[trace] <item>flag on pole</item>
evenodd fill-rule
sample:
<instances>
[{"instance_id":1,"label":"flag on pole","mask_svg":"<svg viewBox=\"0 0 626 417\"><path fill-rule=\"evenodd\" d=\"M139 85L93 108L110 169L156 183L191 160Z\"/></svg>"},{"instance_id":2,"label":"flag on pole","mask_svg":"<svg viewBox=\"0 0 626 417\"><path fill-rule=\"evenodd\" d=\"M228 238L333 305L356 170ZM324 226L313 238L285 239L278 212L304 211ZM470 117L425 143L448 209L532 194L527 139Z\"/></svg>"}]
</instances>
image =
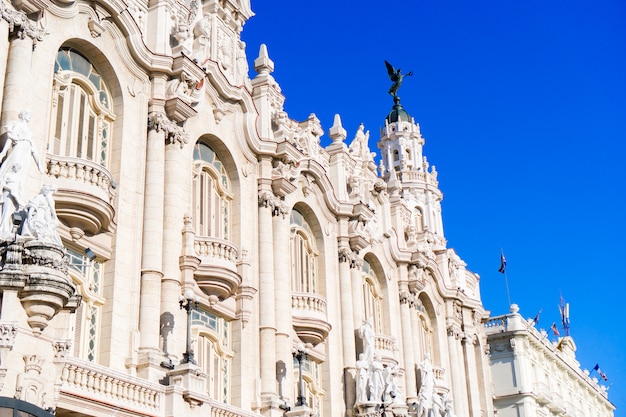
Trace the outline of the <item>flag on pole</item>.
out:
<instances>
[{"instance_id":1,"label":"flag on pole","mask_svg":"<svg viewBox=\"0 0 626 417\"><path fill-rule=\"evenodd\" d=\"M556 325L556 322L554 322L551 327L551 329L553 332L555 336L560 336L560 334Z\"/></svg>"},{"instance_id":2,"label":"flag on pole","mask_svg":"<svg viewBox=\"0 0 626 417\"><path fill-rule=\"evenodd\" d=\"M542 309L540 309L540 310L536 315L533 320L533 324L536 326L538 324L541 312L542 312Z\"/></svg>"},{"instance_id":3,"label":"flag on pole","mask_svg":"<svg viewBox=\"0 0 626 417\"><path fill-rule=\"evenodd\" d=\"M501 262L498 271L499 272L504 274L506 270L506 260L504 255L502 251L501 254Z\"/></svg>"},{"instance_id":4,"label":"flag on pole","mask_svg":"<svg viewBox=\"0 0 626 417\"><path fill-rule=\"evenodd\" d=\"M608 381L608 378L605 373L603 373L599 367L599 364L596 364L594 368L593 368L601 377L604 381Z\"/></svg>"}]
</instances>

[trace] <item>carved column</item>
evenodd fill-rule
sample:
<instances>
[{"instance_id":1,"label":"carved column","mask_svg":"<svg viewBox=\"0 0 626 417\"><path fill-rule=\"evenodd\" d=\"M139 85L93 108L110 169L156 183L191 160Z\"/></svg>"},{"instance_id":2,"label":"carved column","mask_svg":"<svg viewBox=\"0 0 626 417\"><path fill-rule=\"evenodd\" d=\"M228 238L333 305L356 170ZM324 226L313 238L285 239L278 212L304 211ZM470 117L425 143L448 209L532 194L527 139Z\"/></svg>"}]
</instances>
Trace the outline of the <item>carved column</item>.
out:
<instances>
[{"instance_id":1,"label":"carved column","mask_svg":"<svg viewBox=\"0 0 626 417\"><path fill-rule=\"evenodd\" d=\"M353 304L353 318L354 328L358 329L363 323L367 319L364 315L363 294L363 281L361 275L361 269L363 265L363 260L359 258L357 254L353 253L350 263L350 268Z\"/></svg>"},{"instance_id":2,"label":"carved column","mask_svg":"<svg viewBox=\"0 0 626 417\"><path fill-rule=\"evenodd\" d=\"M271 191L266 190L259 193L258 225L259 269L259 285L260 360L262 411L264 415L270 415L272 410L278 406L276 390L276 331L274 301L275 285L274 281L273 240L273 230L272 219L276 198Z\"/></svg>"},{"instance_id":3,"label":"carved column","mask_svg":"<svg viewBox=\"0 0 626 417\"><path fill-rule=\"evenodd\" d=\"M5 126L8 121L17 119L19 112L29 107L32 100L29 88L32 84L31 75L31 68L33 64L33 51L37 41L42 40L45 30L35 22L31 21L23 11L15 11L4 3L0 6L2 16L9 24L8 32L10 41L9 46L6 72L4 83L4 91L2 107L2 115L0 119L0 126Z\"/></svg>"},{"instance_id":4,"label":"carved column","mask_svg":"<svg viewBox=\"0 0 626 417\"><path fill-rule=\"evenodd\" d=\"M289 259L290 247L289 237L290 232L288 211L282 200L276 199L277 206L274 210L273 223L273 253L275 286L274 291L274 303L276 323L276 357L279 364L278 369L284 369L285 374L278 377L279 387L279 393L282 398L293 404L293 361L291 349L292 345L290 336L292 331L291 310L291 279Z\"/></svg>"},{"instance_id":5,"label":"carved column","mask_svg":"<svg viewBox=\"0 0 626 417\"><path fill-rule=\"evenodd\" d=\"M400 271L401 282L400 293L400 316L402 335L404 368L406 403L411 404L417 401L417 395L415 367L414 352L413 347L417 338L413 336L416 334L412 332L410 306L412 296L409 292L405 280L407 276L407 268L406 264L400 264Z\"/></svg>"},{"instance_id":6,"label":"carved column","mask_svg":"<svg viewBox=\"0 0 626 417\"><path fill-rule=\"evenodd\" d=\"M165 124L165 148L164 171L163 218L163 245L162 249L163 275L161 283L161 314L171 314L174 318L174 328L173 337L169 347L172 352L178 353L185 351L186 335L186 327L181 323L186 323L186 313L180 309L178 300L181 294L182 275L179 260L183 246L182 233L184 226L184 217L189 208L191 161L186 160L182 147L188 142L187 136L182 127L168 119Z\"/></svg>"},{"instance_id":7,"label":"carved column","mask_svg":"<svg viewBox=\"0 0 626 417\"><path fill-rule=\"evenodd\" d=\"M339 279L341 307L341 323L343 355L345 370L344 380L349 380L355 383L344 383L346 399L346 408L351 409L356 400L356 358L355 335L355 327L353 317L354 310L352 297L351 278L351 269L353 254L351 250L346 247L341 247L338 252L339 260Z\"/></svg>"},{"instance_id":8,"label":"carved column","mask_svg":"<svg viewBox=\"0 0 626 417\"><path fill-rule=\"evenodd\" d=\"M475 335L466 333L462 340L462 344L464 357L464 361L466 365L466 372L467 384L470 389L468 390L469 410L468 416L473 417L480 417L481 415L480 393L485 392L479 389L479 385L477 377L477 373L475 355L475 347L477 339Z\"/></svg>"},{"instance_id":9,"label":"carved column","mask_svg":"<svg viewBox=\"0 0 626 417\"><path fill-rule=\"evenodd\" d=\"M163 202L165 133L165 115L159 111L148 114L148 130L145 181L143 222L141 286L139 320L140 342L140 351L146 351L157 352L159 345L160 320L155 319L161 315L160 306L162 271L163 225ZM164 335L166 340L168 335Z\"/></svg>"},{"instance_id":10,"label":"carved column","mask_svg":"<svg viewBox=\"0 0 626 417\"><path fill-rule=\"evenodd\" d=\"M467 397L463 388L463 383L464 379L463 375L465 371L464 363L460 359L461 357L459 353L460 349L460 342L461 330L459 325L455 322L451 323L449 322L447 327L448 345L448 350L450 361L450 376L453 392L454 407L456 415L467 415Z\"/></svg>"}]
</instances>

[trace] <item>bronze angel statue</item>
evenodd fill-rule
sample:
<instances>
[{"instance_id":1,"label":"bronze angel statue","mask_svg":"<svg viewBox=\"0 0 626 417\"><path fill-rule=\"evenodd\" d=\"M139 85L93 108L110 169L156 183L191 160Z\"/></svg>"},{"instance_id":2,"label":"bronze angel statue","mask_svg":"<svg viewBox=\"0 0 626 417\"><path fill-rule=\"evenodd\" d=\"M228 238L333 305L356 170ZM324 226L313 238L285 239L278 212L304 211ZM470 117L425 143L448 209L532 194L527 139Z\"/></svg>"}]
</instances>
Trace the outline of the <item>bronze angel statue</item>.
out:
<instances>
[{"instance_id":1,"label":"bronze angel statue","mask_svg":"<svg viewBox=\"0 0 626 417\"><path fill-rule=\"evenodd\" d=\"M401 85L404 78L408 76L413 76L413 71L409 72L406 74L402 74L400 67L396 70L389 62L385 60L385 64L387 68L388 74L390 79L393 83L388 92L396 101L397 97L398 99L397 92Z\"/></svg>"}]
</instances>

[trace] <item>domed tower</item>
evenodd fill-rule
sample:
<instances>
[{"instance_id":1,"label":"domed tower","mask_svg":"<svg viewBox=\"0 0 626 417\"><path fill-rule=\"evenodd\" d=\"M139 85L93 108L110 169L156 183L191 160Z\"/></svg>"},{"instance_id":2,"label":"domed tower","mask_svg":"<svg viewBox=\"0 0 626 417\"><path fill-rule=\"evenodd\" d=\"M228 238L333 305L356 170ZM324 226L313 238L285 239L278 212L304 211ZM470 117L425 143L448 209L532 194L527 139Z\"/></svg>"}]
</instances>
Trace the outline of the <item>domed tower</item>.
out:
<instances>
[{"instance_id":1,"label":"domed tower","mask_svg":"<svg viewBox=\"0 0 626 417\"><path fill-rule=\"evenodd\" d=\"M413 118L403 107L400 102L400 98L396 93L402 78L411 74L400 74L400 69L389 72L391 78L394 83L389 91L394 100L394 104L390 112L386 117L384 126L381 130L381 136L378 146L381 152L382 160L379 168L381 176L388 184L388 188L392 195L397 195L404 202L404 206L410 211L409 220L406 215L401 216L405 224L405 236L409 245L420 237L427 237L433 244L445 245L440 202L444 196L438 188L437 173L435 166L430 166L422 151L424 140L420 132L420 128Z\"/></svg>"}]
</instances>

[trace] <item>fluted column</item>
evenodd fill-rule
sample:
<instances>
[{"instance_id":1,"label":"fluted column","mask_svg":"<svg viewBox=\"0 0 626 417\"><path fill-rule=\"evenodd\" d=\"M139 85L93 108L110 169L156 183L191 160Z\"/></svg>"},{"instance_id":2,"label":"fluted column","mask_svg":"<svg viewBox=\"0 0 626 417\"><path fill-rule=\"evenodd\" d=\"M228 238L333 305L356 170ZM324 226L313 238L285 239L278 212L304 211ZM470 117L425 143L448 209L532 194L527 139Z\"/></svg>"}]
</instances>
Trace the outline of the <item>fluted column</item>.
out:
<instances>
[{"instance_id":1,"label":"fluted column","mask_svg":"<svg viewBox=\"0 0 626 417\"><path fill-rule=\"evenodd\" d=\"M270 415L273 408L277 406L276 373L276 330L274 300L275 285L274 280L273 241L273 228L272 219L274 211L275 197L271 191L267 190L259 192L258 226L259 254L259 305L260 349L260 366L262 409L263 415Z\"/></svg>"},{"instance_id":2,"label":"fluted column","mask_svg":"<svg viewBox=\"0 0 626 417\"><path fill-rule=\"evenodd\" d=\"M280 365L280 369L284 369L285 374L278 377L280 397L294 404L292 396L294 383L293 378L293 366L291 334L292 330L291 311L291 282L289 256L290 251L289 234L289 218L288 211L279 199L276 204L280 204L280 210L272 217L273 235L274 286L274 300L276 331L276 358Z\"/></svg>"}]
</instances>

